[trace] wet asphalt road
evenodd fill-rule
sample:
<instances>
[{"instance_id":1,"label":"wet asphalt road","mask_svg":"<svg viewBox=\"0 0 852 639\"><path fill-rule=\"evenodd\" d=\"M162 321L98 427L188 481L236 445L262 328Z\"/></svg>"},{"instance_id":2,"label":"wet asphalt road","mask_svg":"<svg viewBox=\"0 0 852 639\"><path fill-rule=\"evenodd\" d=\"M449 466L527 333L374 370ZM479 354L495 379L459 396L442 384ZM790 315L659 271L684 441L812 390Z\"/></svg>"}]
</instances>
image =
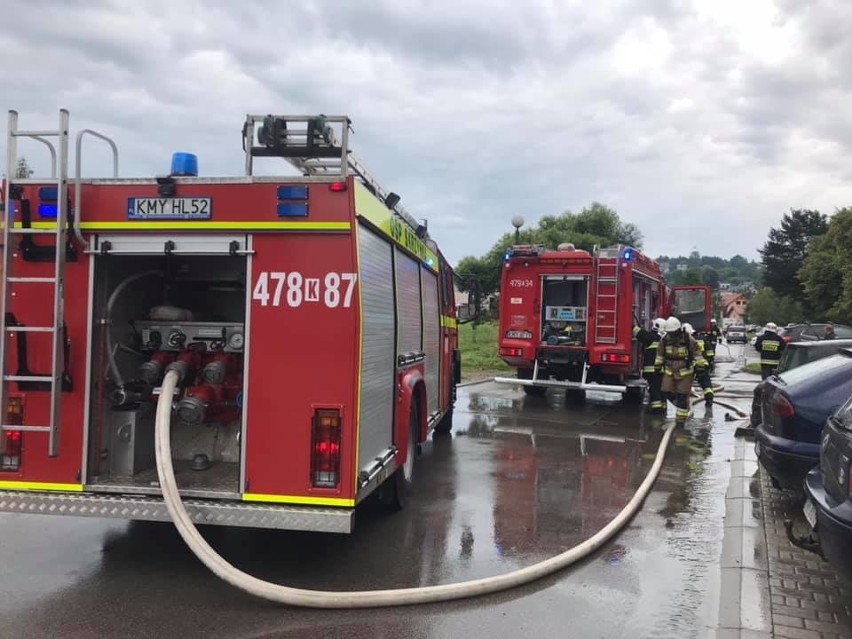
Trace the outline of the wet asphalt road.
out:
<instances>
[{"instance_id":1,"label":"wet asphalt road","mask_svg":"<svg viewBox=\"0 0 852 639\"><path fill-rule=\"evenodd\" d=\"M408 608L355 611L329 611L286 608L255 600L218 580L196 560L169 524L0 514L0 637L420 637L687 637L708 635L715 627L719 604L719 575L725 491L730 475L734 424L725 421L722 407L706 410L702 403L671 443L663 470L643 509L616 539L576 567L514 591L465 601ZM563 394L528 399L519 389L487 383L460 389L452 436L429 441L418 461L415 492L408 510L390 515L372 506L359 513L354 535L341 536L209 527L204 533L218 551L243 570L279 583L312 589L345 590L408 587L452 582L502 573L552 556L584 540L608 522L629 499L649 469L662 433L663 419L644 416L639 408L590 393L585 405L566 404ZM725 384L729 400L746 409L753 380L729 374L741 347L731 347L731 363L720 363L715 382Z\"/></svg>"}]
</instances>

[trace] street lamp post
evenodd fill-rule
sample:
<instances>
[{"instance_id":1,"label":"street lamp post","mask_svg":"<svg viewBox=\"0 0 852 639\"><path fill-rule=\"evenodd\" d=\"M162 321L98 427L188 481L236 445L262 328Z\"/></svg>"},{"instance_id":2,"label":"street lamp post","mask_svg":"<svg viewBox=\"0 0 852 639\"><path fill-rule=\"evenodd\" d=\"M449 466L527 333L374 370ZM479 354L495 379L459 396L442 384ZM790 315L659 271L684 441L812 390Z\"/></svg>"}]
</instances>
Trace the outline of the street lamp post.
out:
<instances>
[{"instance_id":1,"label":"street lamp post","mask_svg":"<svg viewBox=\"0 0 852 639\"><path fill-rule=\"evenodd\" d=\"M515 245L520 244L520 229L524 223L524 219L521 215L517 215L512 218L511 222L515 229Z\"/></svg>"}]
</instances>

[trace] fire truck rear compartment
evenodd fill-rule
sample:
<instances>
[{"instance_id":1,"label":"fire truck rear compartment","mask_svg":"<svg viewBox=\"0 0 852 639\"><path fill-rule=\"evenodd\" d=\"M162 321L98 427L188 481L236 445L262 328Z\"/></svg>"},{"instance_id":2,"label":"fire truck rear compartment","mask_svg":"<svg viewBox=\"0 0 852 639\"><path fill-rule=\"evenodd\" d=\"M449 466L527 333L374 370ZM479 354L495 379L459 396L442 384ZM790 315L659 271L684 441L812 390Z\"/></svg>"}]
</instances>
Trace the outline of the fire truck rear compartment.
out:
<instances>
[{"instance_id":1,"label":"fire truck rear compartment","mask_svg":"<svg viewBox=\"0 0 852 639\"><path fill-rule=\"evenodd\" d=\"M559 276L551 275L544 278L544 288L542 316L541 339L549 345L585 345L587 340L588 278L580 275L571 275Z\"/></svg>"},{"instance_id":2,"label":"fire truck rear compartment","mask_svg":"<svg viewBox=\"0 0 852 639\"><path fill-rule=\"evenodd\" d=\"M173 418L172 453L178 485L185 496L234 498L239 495L242 412L243 356L245 348L246 260L243 256L221 255L164 255L98 256L94 265L92 376L90 403L87 490L131 494L159 494L154 451L154 411L163 375L169 369L177 369L182 378Z\"/></svg>"}]
</instances>

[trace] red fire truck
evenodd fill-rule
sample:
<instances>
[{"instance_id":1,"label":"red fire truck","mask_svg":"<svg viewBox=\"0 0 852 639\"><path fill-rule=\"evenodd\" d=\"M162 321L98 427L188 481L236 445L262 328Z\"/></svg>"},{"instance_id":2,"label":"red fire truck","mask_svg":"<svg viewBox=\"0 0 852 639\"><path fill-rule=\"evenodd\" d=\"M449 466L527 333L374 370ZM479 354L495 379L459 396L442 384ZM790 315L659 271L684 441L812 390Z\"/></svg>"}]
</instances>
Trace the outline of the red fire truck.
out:
<instances>
[{"instance_id":1,"label":"red fire truck","mask_svg":"<svg viewBox=\"0 0 852 639\"><path fill-rule=\"evenodd\" d=\"M118 152L112 140L84 128L76 137L76 175L68 177L69 115L61 111L58 131L19 131L16 112L9 113L8 166L13 177L19 138L34 138L49 145L53 162L50 179L10 179L6 182L0 342L2 428L0 432L0 511L168 520L158 484L154 456L154 410L165 371L176 370L182 381L174 400L172 444L177 481L191 516L198 523L350 533L355 507L373 492L391 507L402 508L411 483L417 446L433 431L449 431L460 368L452 270L425 227L403 209L396 194L386 191L349 149L350 120L343 116L247 116L243 129L244 177L199 178L195 155L175 154L170 175L140 179L117 178ZM114 153L114 178L81 179L81 143L88 134L108 141ZM289 177L255 175L258 158L283 158L301 174Z\"/></svg>"},{"instance_id":2,"label":"red fire truck","mask_svg":"<svg viewBox=\"0 0 852 639\"><path fill-rule=\"evenodd\" d=\"M709 286L682 286L667 288L662 270L657 262L632 247L624 246L597 248L592 252L577 249L571 244L562 244L555 250L539 245L517 245L506 251L501 280L500 303L499 354L504 361L517 369L517 378L496 377L495 382L522 385L527 394L543 394L547 387L561 387L573 391L597 390L624 394L625 399L641 401L645 386L641 376L641 347L633 336L634 325L648 328L655 317L673 314L701 331L710 326L711 311Z\"/></svg>"}]
</instances>

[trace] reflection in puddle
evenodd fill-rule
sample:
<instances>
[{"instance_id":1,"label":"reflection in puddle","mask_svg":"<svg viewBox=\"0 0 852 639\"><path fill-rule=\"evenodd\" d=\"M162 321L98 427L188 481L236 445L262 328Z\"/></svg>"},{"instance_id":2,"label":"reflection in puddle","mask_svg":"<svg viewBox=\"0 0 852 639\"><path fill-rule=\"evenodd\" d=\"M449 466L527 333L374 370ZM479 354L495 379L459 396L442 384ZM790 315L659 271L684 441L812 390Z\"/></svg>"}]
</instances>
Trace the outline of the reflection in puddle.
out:
<instances>
[{"instance_id":1,"label":"reflection in puddle","mask_svg":"<svg viewBox=\"0 0 852 639\"><path fill-rule=\"evenodd\" d=\"M652 462L643 456L643 450L650 443L636 437L636 429L591 429L587 427L576 429L563 425L561 432L514 426L505 427L498 424L491 433L496 445L494 452L494 499L493 512L495 544L500 555L552 555L583 541L605 526L628 502L643 479ZM658 432L652 439L659 441Z\"/></svg>"}]
</instances>

